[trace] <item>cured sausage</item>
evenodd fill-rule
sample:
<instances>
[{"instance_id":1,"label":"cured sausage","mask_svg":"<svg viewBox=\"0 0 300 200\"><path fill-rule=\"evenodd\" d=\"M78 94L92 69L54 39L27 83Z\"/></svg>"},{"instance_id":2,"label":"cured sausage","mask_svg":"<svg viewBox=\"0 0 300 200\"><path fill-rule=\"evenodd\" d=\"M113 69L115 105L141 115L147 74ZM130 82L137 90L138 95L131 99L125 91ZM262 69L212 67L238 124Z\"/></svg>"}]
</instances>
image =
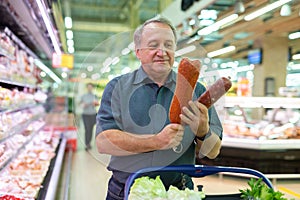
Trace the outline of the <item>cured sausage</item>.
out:
<instances>
[{"instance_id":1,"label":"cured sausage","mask_svg":"<svg viewBox=\"0 0 300 200\"><path fill-rule=\"evenodd\" d=\"M224 77L222 77L215 82L215 83L208 87L208 88L198 99L199 102L203 104L208 108L209 108L217 101L231 88L232 84L232 83L229 78Z\"/></svg>"},{"instance_id":2,"label":"cured sausage","mask_svg":"<svg viewBox=\"0 0 300 200\"><path fill-rule=\"evenodd\" d=\"M181 120L179 116L181 113L182 107L187 106L189 101L192 100L193 91L198 79L200 73L200 69L201 65L199 60L196 60L192 61L187 58L183 58L180 62L178 69L176 84L176 86L173 98L171 102L169 113L169 118L171 123L181 123Z\"/></svg>"}]
</instances>

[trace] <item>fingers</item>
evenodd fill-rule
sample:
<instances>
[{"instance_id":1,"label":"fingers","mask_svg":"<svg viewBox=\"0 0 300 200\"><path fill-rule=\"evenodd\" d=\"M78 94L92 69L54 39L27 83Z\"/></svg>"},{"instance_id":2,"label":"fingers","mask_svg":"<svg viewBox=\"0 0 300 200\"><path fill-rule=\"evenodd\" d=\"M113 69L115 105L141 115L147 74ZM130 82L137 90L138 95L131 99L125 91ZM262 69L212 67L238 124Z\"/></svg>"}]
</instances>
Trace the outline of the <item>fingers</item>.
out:
<instances>
[{"instance_id":1,"label":"fingers","mask_svg":"<svg viewBox=\"0 0 300 200\"><path fill-rule=\"evenodd\" d=\"M170 128L175 131L184 131L184 126L183 126L180 124L172 123L174 124L170 124Z\"/></svg>"},{"instance_id":2,"label":"fingers","mask_svg":"<svg viewBox=\"0 0 300 200\"><path fill-rule=\"evenodd\" d=\"M160 149L168 149L173 148L179 145L183 139L184 132L184 128L182 125L178 124L169 124L168 126L164 128L163 132L161 132L160 142L163 142L162 148Z\"/></svg>"},{"instance_id":3,"label":"fingers","mask_svg":"<svg viewBox=\"0 0 300 200\"><path fill-rule=\"evenodd\" d=\"M189 103L189 108L185 107L183 107L182 112L183 110L183 114L181 114L181 117L184 118L184 121L189 120L189 121L193 121L197 120L201 117L203 117L200 115L208 116L208 111L206 107L202 104L196 101L195 102L191 101Z\"/></svg>"}]
</instances>

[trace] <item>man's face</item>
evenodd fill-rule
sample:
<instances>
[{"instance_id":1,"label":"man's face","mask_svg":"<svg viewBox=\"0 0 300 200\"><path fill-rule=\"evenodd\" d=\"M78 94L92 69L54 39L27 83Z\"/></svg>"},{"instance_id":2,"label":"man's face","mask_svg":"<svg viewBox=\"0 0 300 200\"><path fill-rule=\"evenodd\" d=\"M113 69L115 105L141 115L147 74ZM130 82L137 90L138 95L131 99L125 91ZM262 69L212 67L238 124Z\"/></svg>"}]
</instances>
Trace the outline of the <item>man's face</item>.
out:
<instances>
[{"instance_id":1,"label":"man's face","mask_svg":"<svg viewBox=\"0 0 300 200\"><path fill-rule=\"evenodd\" d=\"M141 62L143 67L146 72L150 71L155 73L168 73L171 69L173 65L174 61L174 57L176 46L175 37L171 29L168 25L160 23L152 23L145 26L142 34L140 47L136 50L136 54L138 58Z\"/></svg>"}]
</instances>

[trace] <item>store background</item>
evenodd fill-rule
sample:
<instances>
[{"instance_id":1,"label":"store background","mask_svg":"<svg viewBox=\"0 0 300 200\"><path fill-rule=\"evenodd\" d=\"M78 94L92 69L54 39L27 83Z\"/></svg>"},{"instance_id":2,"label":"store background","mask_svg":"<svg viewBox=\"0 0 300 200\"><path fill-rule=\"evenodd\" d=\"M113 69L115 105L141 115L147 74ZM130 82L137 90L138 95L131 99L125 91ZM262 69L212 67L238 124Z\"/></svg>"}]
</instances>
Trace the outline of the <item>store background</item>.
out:
<instances>
[{"instance_id":1,"label":"store background","mask_svg":"<svg viewBox=\"0 0 300 200\"><path fill-rule=\"evenodd\" d=\"M19 125L11 123L7 126L8 118L14 119L6 110L11 110L19 115L18 110L29 110L26 105L40 105L45 99L45 93L48 87L52 87L55 95L56 105L53 113L47 114L45 118L46 125L69 127L76 127L77 150L72 155L72 189L82 187L83 177L90 177L85 171L91 168L101 171L91 184L106 189L106 181L109 175L103 168L108 158L99 157L95 149L88 153L83 150L82 141L82 123L80 118L81 110L78 104L80 95L84 93L86 82L94 82L99 99L107 81L115 76L131 71L139 66L133 52L132 39L132 31L144 21L158 14L168 17L178 29L179 39L176 63L184 56L203 61L201 81L208 85L221 76L230 76L233 82L233 88L218 106L226 127L233 137L225 141L221 157L213 161L204 160L205 164L211 164L237 166L246 166L259 169L265 173L280 174L292 174L291 177L298 177L294 191L299 192L300 188L299 183L300 164L299 151L299 130L300 86L300 41L299 36L293 39L291 34L300 35L300 1L234 0L162 0L145 1L141 0L35 0L2 0L0 4L0 23L1 29L0 52L0 64L1 134L6 135L12 134L6 130ZM258 143L253 139L258 137L249 126L230 126L235 123L256 122L273 120L278 121L282 128L294 128L291 135L273 134L267 144L263 141ZM262 7L281 3L278 7L248 22L245 17ZM225 47L232 48L230 52L215 56L209 53ZM216 22L220 23L225 20L225 23L210 30L212 24ZM236 147L243 152L242 156L234 154ZM63 168L67 168L68 153L66 154ZM63 172L61 177L67 177L68 173ZM81 192L89 190L93 188L87 187ZM6 140L1 140L0 144L4 144ZM90 191L91 195L96 191Z\"/></svg>"}]
</instances>

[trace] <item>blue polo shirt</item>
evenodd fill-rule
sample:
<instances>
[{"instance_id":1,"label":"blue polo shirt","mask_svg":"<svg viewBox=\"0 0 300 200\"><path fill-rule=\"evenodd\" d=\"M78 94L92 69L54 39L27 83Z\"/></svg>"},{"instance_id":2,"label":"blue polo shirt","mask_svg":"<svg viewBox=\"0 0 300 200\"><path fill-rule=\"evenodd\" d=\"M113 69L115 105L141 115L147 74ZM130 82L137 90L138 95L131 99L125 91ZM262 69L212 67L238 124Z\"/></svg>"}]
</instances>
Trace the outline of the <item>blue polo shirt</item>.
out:
<instances>
[{"instance_id":1,"label":"blue polo shirt","mask_svg":"<svg viewBox=\"0 0 300 200\"><path fill-rule=\"evenodd\" d=\"M176 73L172 71L164 85L160 87L150 79L141 67L129 74L122 75L110 81L107 85L103 93L100 107L98 111L97 118L96 133L100 135L102 131L110 129L116 129L135 134L156 134L162 130L166 125L170 123L168 115L170 105L176 86ZM188 126L186 126L184 136L182 143L183 148L181 153L174 152L173 149L153 151L129 156L111 156L110 162L108 168L114 173L118 174L120 182L125 182L127 177L126 173L132 173L142 168L157 166L162 166L188 164L195 164L195 152L194 135ZM222 138L222 127L214 107L209 110L210 124L210 128ZM205 87L198 82L194 92L193 99L197 98L205 91Z\"/></svg>"}]
</instances>

